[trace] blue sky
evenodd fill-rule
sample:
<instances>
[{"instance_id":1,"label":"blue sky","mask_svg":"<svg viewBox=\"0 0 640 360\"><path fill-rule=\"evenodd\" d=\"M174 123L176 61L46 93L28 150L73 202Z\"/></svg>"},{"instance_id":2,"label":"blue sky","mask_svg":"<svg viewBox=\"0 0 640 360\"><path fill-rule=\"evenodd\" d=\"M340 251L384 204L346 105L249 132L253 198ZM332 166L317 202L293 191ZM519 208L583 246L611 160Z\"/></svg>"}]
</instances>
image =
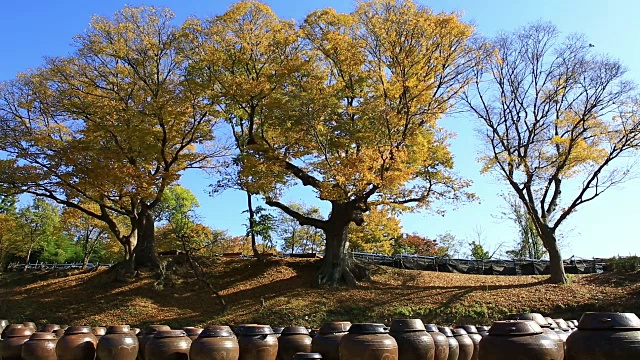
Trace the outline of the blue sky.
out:
<instances>
[{"instance_id":1,"label":"blue sky","mask_svg":"<svg viewBox=\"0 0 640 360\"><path fill-rule=\"evenodd\" d=\"M526 23L540 19L552 21L564 32L584 33L596 49L622 61L629 69L629 77L640 83L640 39L635 28L640 7L640 2L629 0L598 1L594 0L550 0L528 1L498 0L418 1L438 11L464 11L464 20L476 24L478 32L489 36L501 30L511 30ZM145 1L95 0L33 0L28 2L4 1L0 3L0 43L4 49L0 58L0 80L8 80L27 68L40 66L43 56L62 56L72 51L70 45L72 36L85 30L93 14L109 16L126 4L166 6L176 12L178 22L191 15L202 17L223 13L234 0L149 0ZM427 213L402 216L403 230L431 237L449 231L461 238L473 238L474 229L480 228L483 232L486 246L494 250L501 242L506 250L517 235L511 223L497 219L504 204L498 194L510 189L490 175L480 175L477 157L482 145L476 138L474 128L478 125L471 117L457 116L443 119L441 124L458 134L451 147L456 157L456 168L459 173L474 181L473 191L480 197L480 201L449 210L444 217ZM640 181L634 180L626 183L581 208L571 216L561 231L568 233L562 250L565 258L573 255L584 258L636 254L640 252L640 245L634 224L640 212L636 204L640 203ZM200 172L188 172L181 182L196 194L201 204L200 212L208 225L239 235L244 233L244 194L229 191L212 199L207 194L207 185L212 181ZM286 0L266 1L282 17L300 19L309 11L317 8L332 7L339 11L351 11L354 1ZM296 189L285 199L318 205L309 191Z\"/></svg>"}]
</instances>

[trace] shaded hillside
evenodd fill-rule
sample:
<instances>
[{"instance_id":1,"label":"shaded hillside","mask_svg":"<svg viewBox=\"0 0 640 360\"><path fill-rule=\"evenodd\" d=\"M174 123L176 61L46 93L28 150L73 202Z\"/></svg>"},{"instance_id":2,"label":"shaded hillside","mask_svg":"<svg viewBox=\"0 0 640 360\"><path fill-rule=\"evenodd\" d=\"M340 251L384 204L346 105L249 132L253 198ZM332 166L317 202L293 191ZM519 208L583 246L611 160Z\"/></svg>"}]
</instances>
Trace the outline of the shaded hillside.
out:
<instances>
[{"instance_id":1,"label":"shaded hillside","mask_svg":"<svg viewBox=\"0 0 640 360\"><path fill-rule=\"evenodd\" d=\"M640 312L640 283L637 276L616 277L610 274L574 276L570 285L552 285L545 282L546 276L487 276L415 271L379 267L373 268L373 281L355 289L344 288L320 290L310 288L309 284L318 265L317 260L297 259L275 259L262 263L252 260L233 260L219 259L205 265L211 283L217 286L229 306L225 313L211 291L201 286L185 271L163 287L154 286L155 280L151 275L142 275L127 284L114 281L114 275L107 270L91 273L17 273L0 275L0 317L16 321L28 320L66 324L87 324L91 325L125 323L141 326L152 323L164 323L174 326L253 322L277 325L299 324L314 327L327 320L384 321L401 317L419 317L429 322L446 323L466 322L487 323L510 312L537 311L567 318L577 318L583 311L627 311Z\"/></svg>"}]
</instances>

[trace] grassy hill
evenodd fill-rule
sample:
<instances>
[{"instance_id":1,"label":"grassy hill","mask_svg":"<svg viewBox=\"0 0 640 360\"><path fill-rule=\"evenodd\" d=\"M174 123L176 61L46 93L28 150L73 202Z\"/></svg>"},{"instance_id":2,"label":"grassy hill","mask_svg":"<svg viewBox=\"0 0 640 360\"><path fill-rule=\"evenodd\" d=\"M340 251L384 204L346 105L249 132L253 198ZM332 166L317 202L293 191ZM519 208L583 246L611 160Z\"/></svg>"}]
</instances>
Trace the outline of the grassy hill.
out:
<instances>
[{"instance_id":1,"label":"grassy hill","mask_svg":"<svg viewBox=\"0 0 640 360\"><path fill-rule=\"evenodd\" d=\"M231 324L252 322L279 325L295 324L316 327L324 321L338 320L387 322L394 318L419 317L426 321L440 323L488 323L510 312L535 311L566 318L578 318L583 311L628 311L640 313L640 276L633 274L622 277L610 274L574 275L569 286L546 284L546 276L489 276L413 271L382 267L373 268L373 281L354 289L313 289L309 286L319 260L299 259L273 259L263 263L253 260L214 259L205 265L208 279L221 293L229 307L224 312L210 289L201 285L184 268L160 288L151 274L143 274L127 283L117 282L112 271L82 272L13 273L0 275L0 319L57 323L99 325L124 323L141 326L153 323L164 323L175 327L188 325Z\"/></svg>"}]
</instances>

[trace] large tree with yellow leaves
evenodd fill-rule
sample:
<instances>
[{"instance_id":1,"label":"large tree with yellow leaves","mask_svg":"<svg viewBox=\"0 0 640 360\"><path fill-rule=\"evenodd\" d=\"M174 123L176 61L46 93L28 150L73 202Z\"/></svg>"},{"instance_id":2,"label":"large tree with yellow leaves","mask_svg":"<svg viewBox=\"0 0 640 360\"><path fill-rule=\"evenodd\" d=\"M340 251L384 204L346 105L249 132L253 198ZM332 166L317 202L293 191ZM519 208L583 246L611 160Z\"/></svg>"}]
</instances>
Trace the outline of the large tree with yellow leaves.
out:
<instances>
[{"instance_id":1,"label":"large tree with yellow leaves","mask_svg":"<svg viewBox=\"0 0 640 360\"><path fill-rule=\"evenodd\" d=\"M48 59L43 67L19 75L16 79L0 85L0 149L6 156L0 163L0 183L14 190L48 198L105 222L124 248L125 258L130 265L157 267L152 210L159 203L166 188L178 180L185 169L202 166L216 153L210 147L213 136L214 118L210 113L210 105L186 75L188 60L188 34L172 23L174 15L167 9L125 7L111 18L94 17L87 31L73 39L76 50L71 56ZM116 221L121 215L129 219L127 224Z\"/></svg>"},{"instance_id":2,"label":"large tree with yellow leaves","mask_svg":"<svg viewBox=\"0 0 640 360\"><path fill-rule=\"evenodd\" d=\"M624 79L625 69L620 63L605 56L594 54L591 46L582 35L561 36L555 26L547 23L535 23L510 33L501 34L483 46L489 55L483 69L477 73L476 80L465 97L473 114L482 120L487 151L483 159L486 171L495 171L501 179L508 183L523 205L549 255L551 268L551 282L566 284L567 280L555 234L564 221L581 206L628 178L632 163L624 157L640 145L640 123L637 112L637 102L631 96L635 86Z\"/></svg>"},{"instance_id":3,"label":"large tree with yellow leaves","mask_svg":"<svg viewBox=\"0 0 640 360\"><path fill-rule=\"evenodd\" d=\"M266 5L252 1L237 3L226 13L202 23L192 22L192 33L200 36L200 59L194 62L193 74L208 86L214 99L221 97L221 110L243 147L236 160L244 186L252 192L263 195L268 205L278 208L304 225L320 229L326 234L326 249L323 264L315 279L315 285L356 284L355 267L349 256L348 228L350 223L363 224L363 213L380 204L394 204L406 210L418 207L427 208L437 199L459 200L470 195L463 191L468 183L457 178L450 172L454 162L447 146L448 134L435 124L452 106L452 99L467 85L476 60L475 52L467 43L474 29L460 21L456 14L435 14L429 9L409 1L395 0L375 0L359 3L352 13L340 14L331 9L318 10L308 15L301 25L278 18ZM331 203L331 213L325 220L306 216L280 201L282 193L294 184L312 187L319 198Z\"/></svg>"}]
</instances>

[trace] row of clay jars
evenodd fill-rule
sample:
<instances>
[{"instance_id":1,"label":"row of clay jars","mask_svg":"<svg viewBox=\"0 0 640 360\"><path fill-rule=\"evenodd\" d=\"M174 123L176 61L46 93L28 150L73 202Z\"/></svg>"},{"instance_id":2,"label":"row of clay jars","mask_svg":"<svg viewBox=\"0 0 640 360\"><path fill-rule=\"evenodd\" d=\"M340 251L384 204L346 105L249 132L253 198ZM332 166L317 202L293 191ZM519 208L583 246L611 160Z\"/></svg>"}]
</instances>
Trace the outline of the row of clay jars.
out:
<instances>
[{"instance_id":1,"label":"row of clay jars","mask_svg":"<svg viewBox=\"0 0 640 360\"><path fill-rule=\"evenodd\" d=\"M437 327L437 329L440 333L446 336L449 347L448 360L458 360L460 352L460 347L458 342L453 335L452 330L448 327L443 327Z\"/></svg>"},{"instance_id":2,"label":"row of clay jars","mask_svg":"<svg viewBox=\"0 0 640 360\"><path fill-rule=\"evenodd\" d=\"M479 344L483 336L481 336L476 326L472 325L460 325L455 328L459 329L463 329L471 340L474 347L472 356L471 360L478 360Z\"/></svg>"},{"instance_id":3,"label":"row of clay jars","mask_svg":"<svg viewBox=\"0 0 640 360\"><path fill-rule=\"evenodd\" d=\"M339 347L342 337L348 333L351 323L349 322L326 322L318 330L317 334L312 339L311 353L317 353L321 354L323 359L328 360L340 360L339 351Z\"/></svg>"},{"instance_id":4,"label":"row of clay jars","mask_svg":"<svg viewBox=\"0 0 640 360\"><path fill-rule=\"evenodd\" d=\"M21 360L21 352L24 343L28 341L30 337L34 332L31 327L26 327L21 324L12 324L5 328L3 338L0 342L0 359L7 360Z\"/></svg>"}]
</instances>

